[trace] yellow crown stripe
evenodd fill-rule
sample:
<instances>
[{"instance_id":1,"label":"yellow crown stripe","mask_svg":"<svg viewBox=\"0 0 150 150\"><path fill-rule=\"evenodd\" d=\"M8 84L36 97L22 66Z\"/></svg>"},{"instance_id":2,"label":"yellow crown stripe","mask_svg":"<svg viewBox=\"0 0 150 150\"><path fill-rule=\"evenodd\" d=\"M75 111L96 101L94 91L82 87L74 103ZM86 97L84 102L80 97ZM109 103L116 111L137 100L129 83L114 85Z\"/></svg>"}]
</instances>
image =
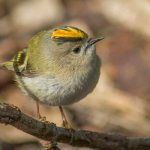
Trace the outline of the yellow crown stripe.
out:
<instances>
[{"instance_id":1,"label":"yellow crown stripe","mask_svg":"<svg viewBox=\"0 0 150 150\"><path fill-rule=\"evenodd\" d=\"M53 32L51 36L52 40L54 38L84 38L85 36L84 32L81 31L77 29L69 27L62 29L57 29L54 31Z\"/></svg>"}]
</instances>

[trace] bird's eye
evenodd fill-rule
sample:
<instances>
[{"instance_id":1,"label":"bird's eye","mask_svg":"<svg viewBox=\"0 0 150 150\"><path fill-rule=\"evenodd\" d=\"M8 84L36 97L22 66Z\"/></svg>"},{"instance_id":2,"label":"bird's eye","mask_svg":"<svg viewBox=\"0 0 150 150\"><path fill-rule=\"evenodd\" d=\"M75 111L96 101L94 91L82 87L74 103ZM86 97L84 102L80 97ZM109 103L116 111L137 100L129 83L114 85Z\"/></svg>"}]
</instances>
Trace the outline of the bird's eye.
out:
<instances>
[{"instance_id":1,"label":"bird's eye","mask_svg":"<svg viewBox=\"0 0 150 150\"><path fill-rule=\"evenodd\" d=\"M77 54L80 52L81 48L79 47L77 47L73 49L73 51L76 55Z\"/></svg>"}]
</instances>

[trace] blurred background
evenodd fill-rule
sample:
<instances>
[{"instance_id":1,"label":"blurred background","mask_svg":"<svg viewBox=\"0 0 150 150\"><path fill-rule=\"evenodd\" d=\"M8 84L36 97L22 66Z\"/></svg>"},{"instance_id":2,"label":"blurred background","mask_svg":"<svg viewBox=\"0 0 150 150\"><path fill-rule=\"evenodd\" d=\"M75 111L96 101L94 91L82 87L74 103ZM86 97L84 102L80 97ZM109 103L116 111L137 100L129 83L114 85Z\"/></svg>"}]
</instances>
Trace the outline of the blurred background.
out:
<instances>
[{"instance_id":1,"label":"blurred background","mask_svg":"<svg viewBox=\"0 0 150 150\"><path fill-rule=\"evenodd\" d=\"M102 67L100 80L95 90L83 100L75 104L66 107L65 111L69 120L75 128L84 129L101 132L118 133L130 136L150 136L150 130L150 53L150 0L144 0L141 1L133 0L70 0L0 0L0 62L3 62L12 58L17 51L27 46L28 41L33 35L39 31L48 29L62 25L72 25L80 28L85 31L91 36L103 36L106 38L97 44L97 52L102 60ZM5 102L16 105L24 112L36 118L36 105L34 101L27 97L25 97L15 85L13 79L13 73L4 69L0 69L0 102ZM0 150L35 150L40 148L36 138L16 129L13 127L0 124ZM46 117L49 121L61 126L61 116L58 108L41 105L41 114ZM58 146L65 150L80 150L80 148L74 148L70 146L62 144Z\"/></svg>"}]
</instances>

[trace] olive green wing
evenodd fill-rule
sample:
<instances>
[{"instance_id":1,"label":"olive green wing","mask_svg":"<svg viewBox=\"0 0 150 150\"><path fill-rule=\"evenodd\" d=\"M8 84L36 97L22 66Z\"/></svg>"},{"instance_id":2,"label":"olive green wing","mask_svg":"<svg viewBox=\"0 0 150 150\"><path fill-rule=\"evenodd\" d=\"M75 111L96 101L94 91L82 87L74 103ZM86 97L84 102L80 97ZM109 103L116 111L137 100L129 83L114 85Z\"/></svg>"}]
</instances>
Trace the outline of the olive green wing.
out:
<instances>
[{"instance_id":1,"label":"olive green wing","mask_svg":"<svg viewBox=\"0 0 150 150\"><path fill-rule=\"evenodd\" d=\"M3 63L0 63L0 68L3 67L5 67L9 70L13 71L22 72L24 69L25 71L25 69L27 65L27 49L23 49L22 51L17 52L17 54L10 60Z\"/></svg>"},{"instance_id":2,"label":"olive green wing","mask_svg":"<svg viewBox=\"0 0 150 150\"><path fill-rule=\"evenodd\" d=\"M14 71L18 74L22 74L23 72L27 70L27 59L28 61L27 50L29 49L23 49L23 50L18 52L11 61L12 61L12 66Z\"/></svg>"},{"instance_id":3,"label":"olive green wing","mask_svg":"<svg viewBox=\"0 0 150 150\"><path fill-rule=\"evenodd\" d=\"M30 65L28 63L28 52L27 54L28 48L27 48L25 49L24 49L18 52L17 53L10 61L5 62L1 64L0 63L0 67L5 67L9 70L13 71L18 75L22 76L26 76L30 77L35 76L35 72L32 70L31 69Z\"/></svg>"}]
</instances>

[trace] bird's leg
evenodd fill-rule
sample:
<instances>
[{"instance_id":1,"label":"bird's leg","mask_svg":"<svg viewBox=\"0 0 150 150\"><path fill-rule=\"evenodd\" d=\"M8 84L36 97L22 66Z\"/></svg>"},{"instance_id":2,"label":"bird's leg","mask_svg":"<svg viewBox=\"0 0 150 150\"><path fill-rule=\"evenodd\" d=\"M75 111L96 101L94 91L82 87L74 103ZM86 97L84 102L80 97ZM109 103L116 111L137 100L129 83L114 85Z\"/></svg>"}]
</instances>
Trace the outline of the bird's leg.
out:
<instances>
[{"instance_id":1,"label":"bird's leg","mask_svg":"<svg viewBox=\"0 0 150 150\"><path fill-rule=\"evenodd\" d=\"M39 140L39 142L42 146L44 150L48 150L56 148L59 150L59 148L57 146L57 142L53 141L47 141ZM40 113L40 110L39 103L40 102L36 101L37 112L37 116L40 121L47 123L48 123L50 122L46 121L46 117L42 117Z\"/></svg>"},{"instance_id":2,"label":"bird's leg","mask_svg":"<svg viewBox=\"0 0 150 150\"><path fill-rule=\"evenodd\" d=\"M62 107L60 106L59 105L59 109L61 113L62 119L62 123L63 127L68 128L72 128L72 127L68 122L66 118L65 114Z\"/></svg>"},{"instance_id":3,"label":"bird's leg","mask_svg":"<svg viewBox=\"0 0 150 150\"><path fill-rule=\"evenodd\" d=\"M42 117L40 113L40 110L39 103L40 102L36 101L37 112L37 116L40 121L46 122L46 117Z\"/></svg>"},{"instance_id":4,"label":"bird's leg","mask_svg":"<svg viewBox=\"0 0 150 150\"><path fill-rule=\"evenodd\" d=\"M72 126L71 127L70 122L69 124L66 118L65 114L62 107L60 106L59 105L59 109L61 113L62 119L62 123L63 127L68 128L69 128L70 132L72 136L71 135L70 143L72 143L73 139L73 134L74 130Z\"/></svg>"},{"instance_id":5,"label":"bird's leg","mask_svg":"<svg viewBox=\"0 0 150 150\"><path fill-rule=\"evenodd\" d=\"M41 117L39 105L39 103L40 102L36 101L37 112L37 116L40 120Z\"/></svg>"}]
</instances>

